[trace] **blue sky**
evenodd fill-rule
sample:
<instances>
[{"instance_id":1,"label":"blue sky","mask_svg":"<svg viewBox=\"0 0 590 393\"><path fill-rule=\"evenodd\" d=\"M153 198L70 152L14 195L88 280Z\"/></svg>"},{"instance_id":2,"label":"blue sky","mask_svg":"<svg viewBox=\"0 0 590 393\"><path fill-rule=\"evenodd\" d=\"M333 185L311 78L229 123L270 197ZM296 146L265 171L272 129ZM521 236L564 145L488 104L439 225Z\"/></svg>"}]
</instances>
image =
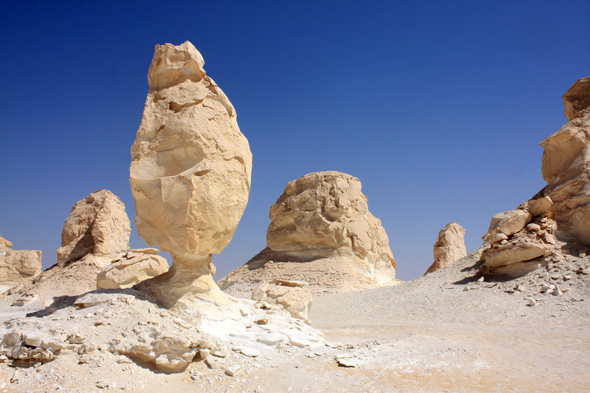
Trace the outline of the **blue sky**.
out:
<instances>
[{"instance_id":1,"label":"blue sky","mask_svg":"<svg viewBox=\"0 0 590 393\"><path fill-rule=\"evenodd\" d=\"M173 1L165 2L133 1L5 1L1 2L0 26L3 54L0 58L0 234L14 243L13 249L42 249L44 268L54 265L64 222L73 204L97 189L109 189L122 199L132 220L135 212L129 184L130 149L138 129L148 88L147 73L156 44L192 42L205 58L205 69L229 97L237 111L240 128L249 141L253 155L252 187L248 206L231 243L222 254L214 256L218 278L239 267L264 248L269 209L290 181L314 171L338 170L360 178L371 212L384 223L398 267L398 277L406 281L421 276L433 261L432 248L440 229L453 220L465 227L468 252L477 249L493 215L516 207L546 185L541 176L541 141L565 124L561 96L577 79L590 75L590 1ZM131 248L146 246L133 225Z\"/></svg>"}]
</instances>

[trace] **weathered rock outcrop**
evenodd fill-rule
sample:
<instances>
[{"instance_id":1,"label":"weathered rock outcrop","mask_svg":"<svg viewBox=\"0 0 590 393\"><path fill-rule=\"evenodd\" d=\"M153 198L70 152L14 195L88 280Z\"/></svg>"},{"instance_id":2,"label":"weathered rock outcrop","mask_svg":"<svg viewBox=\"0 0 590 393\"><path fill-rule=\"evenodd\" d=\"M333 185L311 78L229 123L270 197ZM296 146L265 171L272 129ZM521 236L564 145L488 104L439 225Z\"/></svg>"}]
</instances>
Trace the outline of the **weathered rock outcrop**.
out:
<instances>
[{"instance_id":1,"label":"weathered rock outcrop","mask_svg":"<svg viewBox=\"0 0 590 393\"><path fill-rule=\"evenodd\" d=\"M271 223L267 231L267 248L242 267L231 273L219 282L224 290L237 283L256 286L256 282L277 279L301 280L310 282L310 290L322 292L326 290L351 291L397 284L395 277L395 261L389 246L389 240L380 220L374 217L368 209L367 198L361 191L361 182L355 177L334 171L311 173L289 183L284 192L270 210Z\"/></svg>"},{"instance_id":2,"label":"weathered rock outcrop","mask_svg":"<svg viewBox=\"0 0 590 393\"><path fill-rule=\"evenodd\" d=\"M131 250L122 256L114 260L100 271L97 276L97 289L130 288L136 284L146 280L160 275L166 273L169 269L167 261L162 257L157 255L160 250L149 248L151 249L141 249Z\"/></svg>"},{"instance_id":3,"label":"weathered rock outcrop","mask_svg":"<svg viewBox=\"0 0 590 393\"><path fill-rule=\"evenodd\" d=\"M42 252L35 250L11 250L12 242L0 237L0 293L14 287L19 284L35 277L41 272L42 264Z\"/></svg>"},{"instance_id":4,"label":"weathered rock outcrop","mask_svg":"<svg viewBox=\"0 0 590 393\"><path fill-rule=\"evenodd\" d=\"M312 303L312 293L304 287L307 283L295 281L281 280L274 280L271 282L262 282L255 287L252 293L252 299L258 302L266 302L273 304L280 305L294 317L305 321L309 323L308 319L309 313Z\"/></svg>"},{"instance_id":5,"label":"weathered rock outcrop","mask_svg":"<svg viewBox=\"0 0 590 393\"><path fill-rule=\"evenodd\" d=\"M554 253L560 246L558 239L567 242L575 242L586 246L590 246L590 88L590 78L585 78L576 82L563 97L566 117L570 121L556 133L544 140L541 145L544 149L542 170L543 178L549 184L530 200L520 205L517 209L494 216L489 230L483 238L490 246L482 253L481 260L485 260L482 270L484 274L503 274L518 276L549 262L544 258Z\"/></svg>"},{"instance_id":6,"label":"weathered rock outcrop","mask_svg":"<svg viewBox=\"0 0 590 393\"><path fill-rule=\"evenodd\" d=\"M174 262L168 273L144 282L141 288L154 294L163 305L192 309L198 301L223 302L224 296L213 280L211 274L211 254L221 252L230 241L246 206L250 189L252 158L247 139L240 132L232 104L223 92L205 72L203 57L189 41L181 45L157 45L148 74L149 90L141 124L131 151L130 181L134 199L138 232L150 246L158 245L161 250L170 252Z\"/></svg>"},{"instance_id":7,"label":"weathered rock outcrop","mask_svg":"<svg viewBox=\"0 0 590 393\"><path fill-rule=\"evenodd\" d=\"M455 222L453 222L446 225L444 229L439 232L438 238L434 246L433 252L434 258L434 262L428 269L425 274L430 273L448 266L467 255L464 241L465 229Z\"/></svg>"},{"instance_id":8,"label":"weathered rock outcrop","mask_svg":"<svg viewBox=\"0 0 590 393\"><path fill-rule=\"evenodd\" d=\"M108 263L119 254L129 249L130 221L125 211L125 207L118 197L108 190L99 190L94 192L74 205L69 216L66 220L62 234L62 246L56 252L58 256L58 264L62 265L68 262L80 259L88 254L92 254L99 260Z\"/></svg>"}]
</instances>

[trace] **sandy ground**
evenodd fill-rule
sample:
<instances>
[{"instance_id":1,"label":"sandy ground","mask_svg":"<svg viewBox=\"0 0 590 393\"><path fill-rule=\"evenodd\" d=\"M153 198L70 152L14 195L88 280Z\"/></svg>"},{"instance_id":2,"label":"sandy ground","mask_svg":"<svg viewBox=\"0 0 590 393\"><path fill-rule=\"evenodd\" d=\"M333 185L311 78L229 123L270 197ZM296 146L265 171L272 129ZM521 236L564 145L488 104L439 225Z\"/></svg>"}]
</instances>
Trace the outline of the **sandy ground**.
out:
<instances>
[{"instance_id":1,"label":"sandy ground","mask_svg":"<svg viewBox=\"0 0 590 393\"><path fill-rule=\"evenodd\" d=\"M408 392L585 392L590 390L590 277L587 273L590 263L586 249L572 247L564 250L564 260L515 280L477 281L477 252L447 268L402 285L359 292L315 296L310 316L311 325L323 331L329 346L311 349L282 345L278 348L270 348L253 359L234 351L226 358L220 358L215 368L210 368L202 361L193 362L184 372L173 374L160 373L145 365L133 363L118 355L99 349L83 359L77 354L66 354L51 362L16 369L7 362L0 363L0 373L5 385L0 392L27 391L70 391L79 392L103 390L153 392ZM44 307L42 297L23 307L10 306L11 297L0 300L0 316L3 320ZM542 283L556 283L564 292L557 296L541 292ZM226 363L239 364L240 368L234 376L227 376L223 368ZM338 367L337 357L355 361L356 368Z\"/></svg>"}]
</instances>

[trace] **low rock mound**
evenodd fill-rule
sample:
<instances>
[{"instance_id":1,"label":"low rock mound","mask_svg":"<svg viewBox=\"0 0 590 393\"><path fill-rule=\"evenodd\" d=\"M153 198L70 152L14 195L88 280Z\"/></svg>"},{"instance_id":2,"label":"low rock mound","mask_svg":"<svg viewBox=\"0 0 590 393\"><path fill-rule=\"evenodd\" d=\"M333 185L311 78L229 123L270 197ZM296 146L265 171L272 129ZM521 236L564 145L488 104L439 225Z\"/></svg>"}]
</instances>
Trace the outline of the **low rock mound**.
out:
<instances>
[{"instance_id":1,"label":"low rock mound","mask_svg":"<svg viewBox=\"0 0 590 393\"><path fill-rule=\"evenodd\" d=\"M258 282L280 279L308 281L311 292L355 291L400 283L395 277L396 264L389 246L389 240L380 220L373 216L368 208L367 198L361 191L361 182L355 177L334 171L312 173L289 183L284 192L270 210L271 223L267 231L267 247L245 265L226 276L218 282L221 288L240 295L250 292Z\"/></svg>"},{"instance_id":2,"label":"low rock mound","mask_svg":"<svg viewBox=\"0 0 590 393\"><path fill-rule=\"evenodd\" d=\"M130 288L140 282L147 280L165 273L169 270L168 263L165 258L157 255L159 250L152 248L142 249L131 250L122 256L114 260L103 268L98 274L97 279L97 289Z\"/></svg>"}]
</instances>

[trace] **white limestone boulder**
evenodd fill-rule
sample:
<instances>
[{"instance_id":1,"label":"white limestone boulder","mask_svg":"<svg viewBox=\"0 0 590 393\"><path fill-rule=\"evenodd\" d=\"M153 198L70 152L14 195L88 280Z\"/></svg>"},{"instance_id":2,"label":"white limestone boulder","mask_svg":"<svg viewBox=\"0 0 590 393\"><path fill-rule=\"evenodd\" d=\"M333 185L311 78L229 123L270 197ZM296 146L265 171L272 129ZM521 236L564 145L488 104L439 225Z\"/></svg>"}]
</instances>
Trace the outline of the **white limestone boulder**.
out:
<instances>
[{"instance_id":1,"label":"white limestone boulder","mask_svg":"<svg viewBox=\"0 0 590 393\"><path fill-rule=\"evenodd\" d=\"M143 281L160 275L166 273L169 269L168 263L166 259L157 255L158 249L140 249L136 250L131 250L121 257L114 260L100 271L97 276L97 289L129 288Z\"/></svg>"},{"instance_id":2,"label":"white limestone boulder","mask_svg":"<svg viewBox=\"0 0 590 393\"><path fill-rule=\"evenodd\" d=\"M448 266L467 255L464 239L465 233L465 229L455 222L453 222L448 224L440 231L436 242L433 248L434 262L428 269L425 274L433 272Z\"/></svg>"},{"instance_id":3,"label":"white limestone boulder","mask_svg":"<svg viewBox=\"0 0 590 393\"><path fill-rule=\"evenodd\" d=\"M130 221L125 211L125 206L118 197L108 190L99 190L94 192L74 205L69 216L65 222L62 234L62 245L56 252L58 256L58 264L62 265L68 262L80 259L89 253L106 263L119 254L128 250L129 246L129 237L131 230Z\"/></svg>"}]
</instances>

